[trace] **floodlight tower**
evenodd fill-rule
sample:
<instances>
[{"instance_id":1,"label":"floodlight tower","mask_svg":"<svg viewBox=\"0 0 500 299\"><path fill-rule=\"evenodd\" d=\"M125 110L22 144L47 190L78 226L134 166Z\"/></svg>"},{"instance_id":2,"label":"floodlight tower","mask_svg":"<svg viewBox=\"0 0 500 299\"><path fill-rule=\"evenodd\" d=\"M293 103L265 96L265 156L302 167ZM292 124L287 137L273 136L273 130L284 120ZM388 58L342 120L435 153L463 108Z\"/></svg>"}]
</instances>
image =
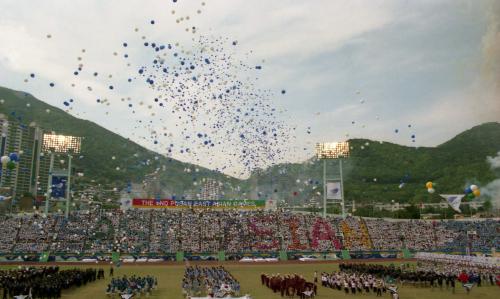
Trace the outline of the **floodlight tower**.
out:
<instances>
[{"instance_id":1,"label":"floodlight tower","mask_svg":"<svg viewBox=\"0 0 500 299\"><path fill-rule=\"evenodd\" d=\"M340 204L341 204L342 217L345 218L346 215L345 210L344 191L343 182L342 159L349 157L349 142L330 142L326 143L316 143L316 150L317 158L323 161L323 217L326 217L326 213L327 199L332 199L341 200ZM332 160L337 158L339 162L340 177L340 181L332 183L335 184L340 183L340 194L337 193L328 198L328 186L326 175L326 164L327 160Z\"/></svg>"},{"instance_id":2,"label":"floodlight tower","mask_svg":"<svg viewBox=\"0 0 500 299\"><path fill-rule=\"evenodd\" d=\"M50 162L46 197L45 208L45 214L48 214L49 210L49 202L52 196L51 192L53 175L54 157L56 153L61 154L67 154L68 158L68 163L66 177L67 175L65 198L66 203L65 210L65 218L69 216L71 173L72 154L77 154L81 152L81 142L82 138L73 136L50 134L43 134L42 151L50 154Z\"/></svg>"}]
</instances>

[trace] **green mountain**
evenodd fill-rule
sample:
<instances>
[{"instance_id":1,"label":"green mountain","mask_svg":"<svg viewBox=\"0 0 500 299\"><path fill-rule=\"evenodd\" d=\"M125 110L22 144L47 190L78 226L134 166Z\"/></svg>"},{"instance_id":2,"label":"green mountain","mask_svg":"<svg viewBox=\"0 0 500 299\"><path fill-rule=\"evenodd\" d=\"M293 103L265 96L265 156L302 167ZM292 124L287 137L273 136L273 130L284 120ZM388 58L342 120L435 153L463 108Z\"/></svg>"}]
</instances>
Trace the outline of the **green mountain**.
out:
<instances>
[{"instance_id":1,"label":"green mountain","mask_svg":"<svg viewBox=\"0 0 500 299\"><path fill-rule=\"evenodd\" d=\"M380 142L363 139L350 140L351 153L349 158L343 160L345 195L347 201L354 200L358 203L381 202L409 202L416 203L441 200L438 194L462 193L465 187L473 183L483 187L497 177L486 161L486 156L495 156L500 150L500 123L492 122L473 127L450 140L436 147L408 147L385 142ZM261 191L268 194L277 193L279 197L294 201L301 201L315 195L322 198L317 192L322 190L323 162L313 158L305 163L277 165L266 170L254 173L249 180L248 186L259 186ZM327 178L335 179L339 177L338 161L327 161ZM433 181L436 191L430 195L424 185L429 181ZM404 187L399 187L401 180L405 183Z\"/></svg>"},{"instance_id":2,"label":"green mountain","mask_svg":"<svg viewBox=\"0 0 500 299\"><path fill-rule=\"evenodd\" d=\"M46 130L58 133L84 137L82 148L82 157L75 159L76 167L84 170L85 176L82 181L94 180L100 183L123 188L128 181L141 182L146 175L160 168L159 175L162 187L173 193L181 194L199 187L193 187L193 181L208 177L218 180L225 184L226 198L270 198L285 199L290 202L301 203L313 197L321 199L323 172L323 161L312 158L302 163L290 163L273 166L263 170L254 171L248 179L241 180L197 166L164 157L89 121L76 118L59 109L40 101L28 94L0 87L0 99L4 99L4 103L0 105L0 111L11 119L27 124L34 122ZM495 156L500 150L500 123L485 123L464 132L436 147L407 147L391 143L359 139L350 140L351 154L343 163L346 200L358 203L383 202L411 202L416 203L440 200L438 193L461 193L466 186L473 183L482 187L497 177L486 161L486 156ZM327 161L327 177L333 179L338 178L338 161ZM433 181L437 193L429 194L425 187L426 181ZM184 168L198 168L199 172L185 173ZM399 187L401 180L405 182L403 188ZM46 113L46 109L50 109L51 113Z\"/></svg>"},{"instance_id":3,"label":"green mountain","mask_svg":"<svg viewBox=\"0 0 500 299\"><path fill-rule=\"evenodd\" d=\"M60 109L49 105L35 98L29 94L0 87L0 99L4 100L0 107L0 112L7 116L11 120L27 125L34 122L46 131L53 131L57 133L83 137L81 156L73 160L76 168L84 170L85 176L76 182L87 183L92 180L104 185L115 186L120 189L124 188L128 182L141 182L147 174L153 173L158 168L165 171L159 171L162 187L168 189L171 193L182 194L184 190L193 189L193 180L208 177L231 183L239 181L221 173L165 157L149 150L92 122L74 117ZM200 172L186 173L184 169L189 168L194 170L195 166ZM50 113L45 112L50 108Z\"/></svg>"}]
</instances>

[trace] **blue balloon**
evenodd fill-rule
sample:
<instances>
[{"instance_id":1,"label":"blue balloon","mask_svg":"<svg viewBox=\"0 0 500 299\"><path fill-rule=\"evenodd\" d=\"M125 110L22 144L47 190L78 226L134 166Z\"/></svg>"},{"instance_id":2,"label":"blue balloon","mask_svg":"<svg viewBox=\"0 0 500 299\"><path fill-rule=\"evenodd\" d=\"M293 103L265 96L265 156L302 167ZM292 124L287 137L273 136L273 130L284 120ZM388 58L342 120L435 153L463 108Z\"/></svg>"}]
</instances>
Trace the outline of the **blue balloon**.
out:
<instances>
[{"instance_id":1,"label":"blue balloon","mask_svg":"<svg viewBox=\"0 0 500 299\"><path fill-rule=\"evenodd\" d=\"M17 153L10 153L9 156L10 160L16 162L20 161L19 160L19 155L18 157Z\"/></svg>"},{"instance_id":2,"label":"blue balloon","mask_svg":"<svg viewBox=\"0 0 500 299\"><path fill-rule=\"evenodd\" d=\"M467 194L471 194L473 192L471 188L469 187L468 186L465 190L466 195Z\"/></svg>"}]
</instances>

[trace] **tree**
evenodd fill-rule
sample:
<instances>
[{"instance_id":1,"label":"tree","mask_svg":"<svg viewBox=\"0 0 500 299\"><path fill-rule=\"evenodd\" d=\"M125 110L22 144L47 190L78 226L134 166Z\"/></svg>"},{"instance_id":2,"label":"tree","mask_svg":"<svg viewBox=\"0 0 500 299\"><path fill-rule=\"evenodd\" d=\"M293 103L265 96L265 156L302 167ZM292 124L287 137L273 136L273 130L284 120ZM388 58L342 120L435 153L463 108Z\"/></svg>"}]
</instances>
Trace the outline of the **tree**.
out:
<instances>
[{"instance_id":1,"label":"tree","mask_svg":"<svg viewBox=\"0 0 500 299\"><path fill-rule=\"evenodd\" d=\"M415 205L414 206L413 204L409 206L405 208L405 209L402 213L403 217L401 218L415 219L419 219L420 217L420 212L419 208Z\"/></svg>"},{"instance_id":2,"label":"tree","mask_svg":"<svg viewBox=\"0 0 500 299\"><path fill-rule=\"evenodd\" d=\"M488 200L485 200L483 204L483 208L486 212L490 212L491 211L493 206L492 207L492 203L490 199L486 199Z\"/></svg>"}]
</instances>

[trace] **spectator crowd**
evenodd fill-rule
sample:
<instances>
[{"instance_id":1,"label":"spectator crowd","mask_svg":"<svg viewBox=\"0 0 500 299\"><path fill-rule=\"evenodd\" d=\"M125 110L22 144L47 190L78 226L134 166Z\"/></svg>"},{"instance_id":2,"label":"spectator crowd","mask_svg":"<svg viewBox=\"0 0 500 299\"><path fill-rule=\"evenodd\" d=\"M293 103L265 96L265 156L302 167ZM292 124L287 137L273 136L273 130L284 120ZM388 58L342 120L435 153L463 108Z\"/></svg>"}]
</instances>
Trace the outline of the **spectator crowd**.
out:
<instances>
[{"instance_id":1,"label":"spectator crowd","mask_svg":"<svg viewBox=\"0 0 500 299\"><path fill-rule=\"evenodd\" d=\"M0 254L38 253L42 252L87 254L108 253L115 250L132 254L151 253L174 253L178 251L189 253L214 253L221 251L229 253L293 251L324 252L345 249L352 251L382 251L399 250L406 248L417 251L428 251L432 250L464 252L466 248L476 251L489 252L493 248L500 248L500 222L496 220L454 221L442 221L375 219L352 217L344 219L333 217L323 218L316 215L276 211L194 210L112 210L73 211L67 219L61 214L44 215L2 216L0 230ZM467 231L474 231L474 235L468 235Z\"/></svg>"}]
</instances>

